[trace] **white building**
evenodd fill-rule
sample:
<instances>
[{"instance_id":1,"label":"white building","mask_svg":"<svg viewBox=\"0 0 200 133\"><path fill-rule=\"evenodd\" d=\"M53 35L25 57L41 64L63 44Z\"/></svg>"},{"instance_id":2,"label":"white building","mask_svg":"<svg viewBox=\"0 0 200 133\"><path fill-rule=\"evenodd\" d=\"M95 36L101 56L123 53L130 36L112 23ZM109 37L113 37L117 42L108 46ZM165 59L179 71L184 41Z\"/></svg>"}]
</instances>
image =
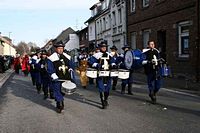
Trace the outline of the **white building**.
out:
<instances>
[{"instance_id":1,"label":"white building","mask_svg":"<svg viewBox=\"0 0 200 133\"><path fill-rule=\"evenodd\" d=\"M125 0L99 0L99 2L95 4L90 8L91 12L91 17L85 22L88 23L88 26L89 42L95 42L95 44L99 44L102 40L106 40L110 48L112 45L116 45L116 48L117 46L119 52L123 52L122 51L121 47L126 44L126 5Z\"/></svg>"},{"instance_id":2,"label":"white building","mask_svg":"<svg viewBox=\"0 0 200 133\"><path fill-rule=\"evenodd\" d=\"M69 40L66 42L65 47L66 50L69 51L76 49L79 49L79 38L77 34L69 34Z\"/></svg>"},{"instance_id":3,"label":"white building","mask_svg":"<svg viewBox=\"0 0 200 133\"><path fill-rule=\"evenodd\" d=\"M123 52L122 51L121 47L125 45L127 43L126 36L126 4L125 0L112 0L112 2L110 12L112 20L111 28L112 32L112 37L113 45L115 45L118 49L119 52Z\"/></svg>"},{"instance_id":4,"label":"white building","mask_svg":"<svg viewBox=\"0 0 200 133\"><path fill-rule=\"evenodd\" d=\"M16 56L16 52L17 53L15 48L13 44L11 43L13 42L11 42L4 37L0 36L1 45L0 43L1 47L0 46L1 50L0 50L2 55L7 55Z\"/></svg>"}]
</instances>

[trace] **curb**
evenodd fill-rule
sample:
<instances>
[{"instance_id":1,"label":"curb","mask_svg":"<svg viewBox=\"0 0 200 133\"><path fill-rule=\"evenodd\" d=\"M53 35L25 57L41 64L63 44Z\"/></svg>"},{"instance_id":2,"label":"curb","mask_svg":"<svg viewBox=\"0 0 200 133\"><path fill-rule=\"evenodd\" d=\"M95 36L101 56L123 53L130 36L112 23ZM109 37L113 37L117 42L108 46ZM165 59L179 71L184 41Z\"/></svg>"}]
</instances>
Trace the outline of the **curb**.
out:
<instances>
[{"instance_id":1,"label":"curb","mask_svg":"<svg viewBox=\"0 0 200 133\"><path fill-rule=\"evenodd\" d=\"M7 80L12 74L14 71L15 70L10 69L8 70L4 73L1 75L4 77L0 78L0 89L2 87Z\"/></svg>"}]
</instances>

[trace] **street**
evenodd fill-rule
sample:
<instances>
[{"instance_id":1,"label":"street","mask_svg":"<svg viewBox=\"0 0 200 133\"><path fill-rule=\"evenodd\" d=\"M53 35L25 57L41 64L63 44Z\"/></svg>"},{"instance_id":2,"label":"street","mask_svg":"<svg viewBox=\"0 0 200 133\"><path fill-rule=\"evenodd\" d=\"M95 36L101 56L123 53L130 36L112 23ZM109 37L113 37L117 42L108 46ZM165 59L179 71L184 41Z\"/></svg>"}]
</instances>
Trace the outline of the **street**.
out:
<instances>
[{"instance_id":1,"label":"street","mask_svg":"<svg viewBox=\"0 0 200 133\"><path fill-rule=\"evenodd\" d=\"M69 96L65 96L65 112L61 114L56 113L55 108L55 101L51 99L43 100L43 93L38 94L34 86L32 85L30 77L24 77L22 74L18 75L13 74L8 80L5 85L0 88L0 133L198 133L200 129L200 96L188 95L165 90L161 88L157 98L158 103L155 105L151 104L149 97L148 98L147 86L143 84L133 84L133 91L134 95L131 96L126 94L121 96L120 91L120 83L118 83L117 91L111 91L109 99L109 107L106 109L101 109L99 94L95 85L91 85L86 89L82 89L79 83L76 93Z\"/></svg>"}]
</instances>

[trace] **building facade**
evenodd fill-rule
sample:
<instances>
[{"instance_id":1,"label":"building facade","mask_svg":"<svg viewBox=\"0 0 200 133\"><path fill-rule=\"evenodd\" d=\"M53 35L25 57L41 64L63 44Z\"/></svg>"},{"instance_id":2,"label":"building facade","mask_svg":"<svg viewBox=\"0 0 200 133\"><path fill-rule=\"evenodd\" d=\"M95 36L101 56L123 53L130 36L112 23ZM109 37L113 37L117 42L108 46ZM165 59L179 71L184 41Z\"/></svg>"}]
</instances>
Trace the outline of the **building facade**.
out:
<instances>
[{"instance_id":1,"label":"building facade","mask_svg":"<svg viewBox=\"0 0 200 133\"><path fill-rule=\"evenodd\" d=\"M95 4L90 8L91 12L91 18L90 18L86 21L88 24L88 28L89 40L90 44L94 45L95 42L96 46L98 44L103 40L106 40L110 48L112 45L116 45L116 46L119 50L119 52L123 52L121 51L121 47L126 44L126 4L125 0L100 0L99 2Z\"/></svg>"},{"instance_id":2,"label":"building facade","mask_svg":"<svg viewBox=\"0 0 200 133\"><path fill-rule=\"evenodd\" d=\"M157 0L153 1L147 0L126 0L127 4L127 40L129 44L130 44L132 48L137 48L142 49L146 47L149 40L153 40L156 42L156 46L160 51L163 58L167 60L168 63L171 67L173 74L183 74L190 77L198 79L199 77L199 44L196 39L199 38L199 20L196 18L199 18L199 7L198 0Z\"/></svg>"},{"instance_id":3,"label":"building facade","mask_svg":"<svg viewBox=\"0 0 200 133\"><path fill-rule=\"evenodd\" d=\"M0 55L7 55L14 56L15 57L17 52L16 51L16 50L10 39L9 39L6 37L4 37L0 36Z\"/></svg>"},{"instance_id":4,"label":"building facade","mask_svg":"<svg viewBox=\"0 0 200 133\"><path fill-rule=\"evenodd\" d=\"M4 41L0 40L0 55L3 55L3 51L4 47L3 42Z\"/></svg>"},{"instance_id":5,"label":"building facade","mask_svg":"<svg viewBox=\"0 0 200 133\"><path fill-rule=\"evenodd\" d=\"M112 39L113 45L114 45L118 48L118 52L120 52L121 54L122 50L121 47L125 45L126 43L127 45L126 36L126 4L125 0L112 0L111 6L110 13L111 18L108 19L111 21L111 29Z\"/></svg>"},{"instance_id":6,"label":"building facade","mask_svg":"<svg viewBox=\"0 0 200 133\"><path fill-rule=\"evenodd\" d=\"M88 33L88 27L85 27L85 28L81 30L76 32L79 38L79 49L80 49L84 48L89 49Z\"/></svg>"}]
</instances>

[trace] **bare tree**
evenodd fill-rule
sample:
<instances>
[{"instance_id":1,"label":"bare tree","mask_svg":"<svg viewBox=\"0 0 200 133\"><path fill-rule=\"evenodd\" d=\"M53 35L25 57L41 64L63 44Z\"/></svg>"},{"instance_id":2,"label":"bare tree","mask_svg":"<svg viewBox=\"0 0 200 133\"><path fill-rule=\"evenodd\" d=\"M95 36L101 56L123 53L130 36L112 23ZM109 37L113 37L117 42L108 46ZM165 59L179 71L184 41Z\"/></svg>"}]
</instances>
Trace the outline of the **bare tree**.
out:
<instances>
[{"instance_id":1,"label":"bare tree","mask_svg":"<svg viewBox=\"0 0 200 133\"><path fill-rule=\"evenodd\" d=\"M28 43L22 42L18 43L18 45L16 46L17 54L18 52L21 56L22 55L26 53L29 53L29 48L27 44Z\"/></svg>"}]
</instances>

